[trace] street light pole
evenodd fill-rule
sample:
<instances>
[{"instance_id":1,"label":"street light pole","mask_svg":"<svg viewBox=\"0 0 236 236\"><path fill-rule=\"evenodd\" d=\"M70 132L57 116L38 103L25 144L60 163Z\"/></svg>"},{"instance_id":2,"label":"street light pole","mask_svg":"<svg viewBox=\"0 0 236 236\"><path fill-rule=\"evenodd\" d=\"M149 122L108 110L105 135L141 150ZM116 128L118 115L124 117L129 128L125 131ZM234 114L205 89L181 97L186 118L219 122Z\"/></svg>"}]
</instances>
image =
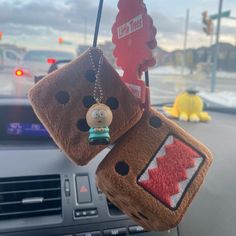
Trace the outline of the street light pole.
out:
<instances>
[{"instance_id":1,"label":"street light pole","mask_svg":"<svg viewBox=\"0 0 236 236\"><path fill-rule=\"evenodd\" d=\"M182 67L181 73L182 75L184 74L184 70L186 65L186 53L187 43L188 35L189 21L189 17L190 11L188 8L186 12L185 24L185 28L184 41L184 53Z\"/></svg>"},{"instance_id":2,"label":"street light pole","mask_svg":"<svg viewBox=\"0 0 236 236\"><path fill-rule=\"evenodd\" d=\"M219 9L218 14L219 16L217 20L217 24L216 37L216 41L214 53L214 61L212 69L211 87L211 92L213 92L215 91L216 83L216 74L218 65L218 61L219 45L220 28L221 26L221 17L222 10L223 0L219 0Z\"/></svg>"},{"instance_id":3,"label":"street light pole","mask_svg":"<svg viewBox=\"0 0 236 236\"><path fill-rule=\"evenodd\" d=\"M84 45L87 45L87 17L84 17Z\"/></svg>"}]
</instances>

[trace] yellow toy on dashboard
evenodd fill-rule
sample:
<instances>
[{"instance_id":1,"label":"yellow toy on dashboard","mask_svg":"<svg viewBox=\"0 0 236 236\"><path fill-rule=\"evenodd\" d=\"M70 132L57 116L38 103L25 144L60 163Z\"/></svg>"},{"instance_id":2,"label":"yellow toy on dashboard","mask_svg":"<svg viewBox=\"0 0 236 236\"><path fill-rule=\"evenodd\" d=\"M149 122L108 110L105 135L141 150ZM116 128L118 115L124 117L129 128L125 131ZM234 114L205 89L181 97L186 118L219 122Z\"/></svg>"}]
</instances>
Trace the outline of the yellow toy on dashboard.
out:
<instances>
[{"instance_id":1,"label":"yellow toy on dashboard","mask_svg":"<svg viewBox=\"0 0 236 236\"><path fill-rule=\"evenodd\" d=\"M190 90L187 91L182 93L177 96L174 103L173 107L169 107L165 106L163 108L166 114L167 115L174 118L178 118L179 120L195 122L206 122L211 120L211 116L206 112L203 111L204 106L201 97L196 94L196 91Z\"/></svg>"}]
</instances>

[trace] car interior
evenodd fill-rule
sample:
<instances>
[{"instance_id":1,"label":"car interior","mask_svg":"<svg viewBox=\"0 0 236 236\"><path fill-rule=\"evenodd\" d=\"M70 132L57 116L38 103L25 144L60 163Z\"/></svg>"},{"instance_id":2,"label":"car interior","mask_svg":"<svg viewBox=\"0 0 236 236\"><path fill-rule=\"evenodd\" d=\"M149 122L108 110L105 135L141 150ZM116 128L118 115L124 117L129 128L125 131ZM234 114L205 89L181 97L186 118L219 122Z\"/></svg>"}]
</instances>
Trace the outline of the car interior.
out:
<instances>
[{"instance_id":1,"label":"car interior","mask_svg":"<svg viewBox=\"0 0 236 236\"><path fill-rule=\"evenodd\" d=\"M235 186L236 150L235 146L236 134L236 105L233 99L235 88L235 79L236 72L232 72L233 78L220 78L216 84L218 91L226 91L228 87L230 91L228 99L219 98L221 103L202 95L205 110L213 119L208 122L189 122L179 119L173 119L173 121L210 149L213 155L214 159L204 182L180 223L176 227L163 231L148 231L131 219L109 200L97 185L96 178L96 171L99 164L116 145L116 143L109 146L97 154L95 158L84 166L77 165L71 161L53 140L35 112L27 96L16 96L12 85L12 94L4 94L0 89L0 235L7 236L97 236L118 236L122 235L159 236L235 236L235 204L236 190ZM151 101L153 109L166 116L162 106L173 105L175 96L180 92L189 88L188 80L183 90L182 82L178 75L173 73L175 85L170 77L164 73L157 75L155 71L150 70L144 77L150 79ZM59 58L47 64L46 74L34 74L31 82L33 86L41 82L47 75L55 73L61 68L71 62L71 58ZM0 82L5 72L10 81L21 79L21 75L15 78L16 65L14 64L9 73L9 65L6 72L0 70ZM210 78L197 80L198 85L195 89L204 91L204 87L210 88ZM163 76L164 83L160 82L160 87L167 89L167 93L162 96L154 79L161 80ZM94 8L101 14L102 7L97 0ZM236 57L230 60L236 66ZM78 4L86 4L86 1L78 1ZM104 19L110 12L104 11ZM113 6L115 9L118 1L114 1ZM96 27L95 36L99 37L98 31ZM225 103L232 101L230 107ZM147 139L146 145L152 141ZM113 52L108 48L110 55ZM152 10L148 8L151 16ZM96 26L94 20L92 26ZM233 47L236 53L236 46ZM48 5L51 1L46 1ZM2 26L0 21L0 31ZM110 28L112 23L108 23Z\"/></svg>"}]
</instances>

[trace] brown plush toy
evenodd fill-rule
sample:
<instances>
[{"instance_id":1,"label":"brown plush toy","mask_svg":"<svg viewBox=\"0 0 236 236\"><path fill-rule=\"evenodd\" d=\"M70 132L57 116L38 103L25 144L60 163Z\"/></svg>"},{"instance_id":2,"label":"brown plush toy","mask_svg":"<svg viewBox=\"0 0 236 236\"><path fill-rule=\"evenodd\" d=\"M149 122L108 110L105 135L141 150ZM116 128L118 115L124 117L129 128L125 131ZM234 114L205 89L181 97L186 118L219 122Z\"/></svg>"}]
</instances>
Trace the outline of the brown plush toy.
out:
<instances>
[{"instance_id":1,"label":"brown plush toy","mask_svg":"<svg viewBox=\"0 0 236 236\"><path fill-rule=\"evenodd\" d=\"M97 168L97 183L99 187L113 203L140 225L147 230L166 230L175 226L179 223L197 191L201 185L209 167L212 161L212 156L208 149L184 131L184 130L155 110L151 109L150 111L145 112L140 122L134 127L123 137L119 141Z\"/></svg>"},{"instance_id":2,"label":"brown plush toy","mask_svg":"<svg viewBox=\"0 0 236 236\"><path fill-rule=\"evenodd\" d=\"M71 159L77 164L81 165L85 165L103 149L107 146L97 145L90 145L88 140L89 132L89 127L86 120L86 114L91 106L96 103L93 96L96 78L93 68L93 64L98 67L100 55L100 51L96 48L92 48L75 60L47 76L33 87L28 95L35 112L41 121L45 126L56 143L65 153ZM100 78L103 91L103 103L110 107L113 114L113 119L110 128L110 143L114 142L125 133L140 120L143 110L137 100L121 80L119 76L105 58L101 65ZM92 55L93 62L90 60Z\"/></svg>"}]
</instances>

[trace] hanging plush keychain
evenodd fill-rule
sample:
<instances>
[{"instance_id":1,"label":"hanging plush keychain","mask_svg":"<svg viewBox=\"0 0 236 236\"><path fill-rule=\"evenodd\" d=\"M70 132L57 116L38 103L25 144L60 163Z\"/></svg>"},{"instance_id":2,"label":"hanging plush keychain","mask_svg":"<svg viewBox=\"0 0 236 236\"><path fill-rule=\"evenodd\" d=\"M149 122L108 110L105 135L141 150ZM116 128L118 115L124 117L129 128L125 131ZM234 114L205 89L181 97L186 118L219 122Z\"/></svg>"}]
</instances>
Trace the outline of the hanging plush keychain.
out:
<instances>
[{"instance_id":1,"label":"hanging plush keychain","mask_svg":"<svg viewBox=\"0 0 236 236\"><path fill-rule=\"evenodd\" d=\"M89 126L90 126L89 135L89 143L93 145L106 145L110 143L109 127L112 121L113 116L111 110L107 105L102 103L103 97L103 90L101 82L101 68L103 64L103 54L101 50L99 50L100 52L100 57L99 61L98 68L96 68L91 50L90 48L89 50L89 54L92 66L95 76L96 80L95 81L94 88L93 97L96 102L95 104L90 107L86 115L86 119Z\"/></svg>"},{"instance_id":2,"label":"hanging plush keychain","mask_svg":"<svg viewBox=\"0 0 236 236\"><path fill-rule=\"evenodd\" d=\"M119 140L119 141L103 160L98 167L96 173L98 186L114 204L146 230L152 231L157 230L161 231L170 229L176 226L180 222L192 200L202 184L212 160L212 155L208 149L180 127L155 109L150 107L149 91L146 87L145 111L140 121L124 135ZM146 12L145 6L141 0L119 0L119 11L118 16L125 16L125 20L130 19L127 15L129 13L135 19L140 19L142 12ZM127 30L130 34L126 34L123 38L117 39L116 43L120 48L126 47L126 42L129 42L129 37L132 38L132 42L136 42L136 47L141 48L146 47L146 41L135 40L135 35L139 38L139 31L131 32ZM117 62L129 55L130 60L129 64L136 62L136 54L133 54L134 60L132 60L132 48L118 52L116 47ZM119 30L122 25L129 25L129 22L122 21L122 17L117 17L115 25ZM141 65L132 65L132 68L139 68L148 69L149 63L143 61ZM131 81L135 86L140 84L139 77ZM113 33L117 31L113 27ZM145 30L140 28L140 32ZM137 42L142 43L139 46ZM139 58L143 57L139 54ZM125 68L129 68L128 64Z\"/></svg>"},{"instance_id":3,"label":"hanging plush keychain","mask_svg":"<svg viewBox=\"0 0 236 236\"><path fill-rule=\"evenodd\" d=\"M64 66L53 73L47 75L32 88L29 93L29 99L34 110L37 116L47 129L53 139L58 146L70 160L79 165L85 165L110 143L112 144L136 124L140 119L143 113L143 109L140 103L121 80L119 75L97 47L97 42L102 11L103 5L103 0L99 0L99 4L94 36L93 43L93 47L91 47L77 58Z\"/></svg>"}]
</instances>

